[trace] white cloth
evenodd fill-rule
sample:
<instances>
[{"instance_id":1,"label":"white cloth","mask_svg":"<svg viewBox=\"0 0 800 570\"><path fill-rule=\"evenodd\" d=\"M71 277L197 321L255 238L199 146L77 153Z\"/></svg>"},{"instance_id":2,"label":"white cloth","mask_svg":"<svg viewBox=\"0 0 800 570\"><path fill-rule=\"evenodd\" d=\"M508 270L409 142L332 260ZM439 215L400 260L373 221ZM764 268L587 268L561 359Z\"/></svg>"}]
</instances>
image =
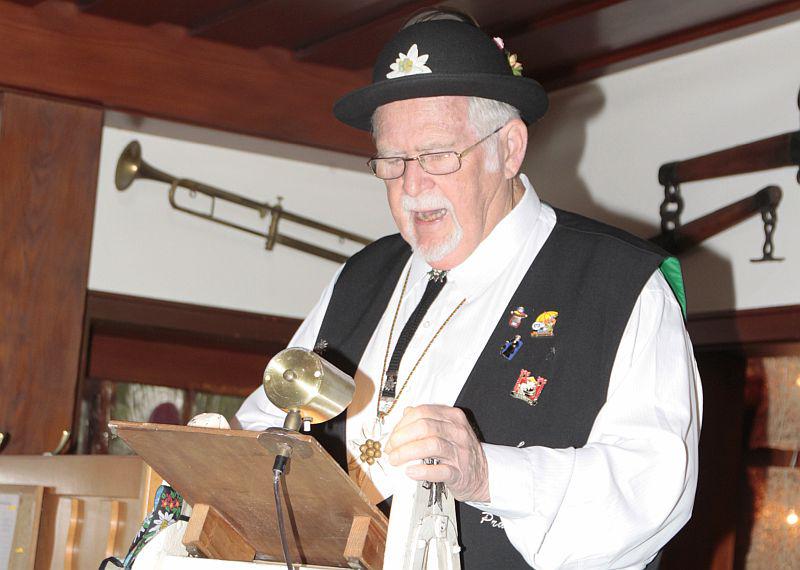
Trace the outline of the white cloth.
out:
<instances>
[{"instance_id":1,"label":"white cloth","mask_svg":"<svg viewBox=\"0 0 800 570\"><path fill-rule=\"evenodd\" d=\"M189 552L182 542L188 523L182 520L179 520L160 531L144 546L136 558L132 566L132 570L150 570L161 567L163 560L169 556L174 556L189 557ZM111 564L107 568L112 568Z\"/></svg>"},{"instance_id":2,"label":"white cloth","mask_svg":"<svg viewBox=\"0 0 800 570\"><path fill-rule=\"evenodd\" d=\"M578 449L554 449L530 446L508 447L484 444L489 466L491 504L472 505L483 510L485 523L504 533L531 566L538 568L642 568L690 517L697 477L697 452L702 404L699 376L680 308L663 276L657 270L642 290L625 329L611 374L607 401L597 417L586 445ZM406 351L398 374L398 390L437 329L462 299L467 299L428 350L383 427L384 440L402 416L404 407L424 403L453 405L461 389L519 283L555 225L555 212L539 200L525 176L521 177L527 190L519 203L464 262L448 272L448 282L427 313ZM348 413L346 427L351 475L374 503L394 494L386 556L387 569L402 556L414 483L386 461L370 467L360 464L358 446L371 433L363 427L374 421L380 381L387 352L387 341L405 275L405 269L364 353L355 376L356 392ZM236 416L245 429L262 429L282 423L284 414L267 400L263 390L257 389L244 403ZM407 290L396 321L389 356L400 331L421 298L430 266L416 255L411 255ZM291 346L313 347L338 274L292 339ZM516 378L498 379L512 387Z\"/></svg>"}]
</instances>

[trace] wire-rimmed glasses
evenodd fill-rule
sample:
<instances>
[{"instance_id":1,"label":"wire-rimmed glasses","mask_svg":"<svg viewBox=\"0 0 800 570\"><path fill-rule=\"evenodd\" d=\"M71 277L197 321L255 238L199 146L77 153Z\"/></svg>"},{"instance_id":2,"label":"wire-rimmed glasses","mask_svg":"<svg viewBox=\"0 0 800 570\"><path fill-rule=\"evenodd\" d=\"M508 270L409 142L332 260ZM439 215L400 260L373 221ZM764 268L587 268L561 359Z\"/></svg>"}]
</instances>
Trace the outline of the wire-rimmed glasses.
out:
<instances>
[{"instance_id":1,"label":"wire-rimmed glasses","mask_svg":"<svg viewBox=\"0 0 800 570\"><path fill-rule=\"evenodd\" d=\"M367 164L375 176L383 180L390 180L402 177L405 171L406 163L413 161L417 161L422 169L426 173L434 175L445 175L458 171L462 165L462 158L476 147L501 130L506 125L502 125L475 143L461 151L446 151L423 153L413 157L374 157L369 159Z\"/></svg>"}]
</instances>

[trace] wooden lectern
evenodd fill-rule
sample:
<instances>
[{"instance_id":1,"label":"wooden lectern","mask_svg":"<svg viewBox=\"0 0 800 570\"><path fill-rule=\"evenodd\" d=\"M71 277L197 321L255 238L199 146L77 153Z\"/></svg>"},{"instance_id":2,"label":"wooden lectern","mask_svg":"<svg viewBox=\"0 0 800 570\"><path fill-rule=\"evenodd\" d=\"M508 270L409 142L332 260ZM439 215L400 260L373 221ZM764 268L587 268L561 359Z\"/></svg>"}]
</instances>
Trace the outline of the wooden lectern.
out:
<instances>
[{"instance_id":1,"label":"wooden lectern","mask_svg":"<svg viewBox=\"0 0 800 570\"><path fill-rule=\"evenodd\" d=\"M276 520L272 468L276 454L287 445L292 448L292 454L283 489L284 516L291 557L294 563L344 568L382 569L388 519L369 502L350 478L313 437L280 429L256 432L115 421L109 426L121 438L194 507L184 539L186 546L208 558L249 561L260 560L283 561L283 554Z\"/></svg>"}]
</instances>

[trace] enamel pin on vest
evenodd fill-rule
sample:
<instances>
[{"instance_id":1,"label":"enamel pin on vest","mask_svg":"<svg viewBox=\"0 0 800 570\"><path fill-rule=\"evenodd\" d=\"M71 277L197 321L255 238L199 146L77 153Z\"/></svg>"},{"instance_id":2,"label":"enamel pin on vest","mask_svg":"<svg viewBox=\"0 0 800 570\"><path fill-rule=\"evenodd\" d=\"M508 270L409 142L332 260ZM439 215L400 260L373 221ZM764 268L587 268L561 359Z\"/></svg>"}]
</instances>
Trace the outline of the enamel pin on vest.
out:
<instances>
[{"instance_id":1,"label":"enamel pin on vest","mask_svg":"<svg viewBox=\"0 0 800 570\"><path fill-rule=\"evenodd\" d=\"M509 326L516 329L520 327L523 320L529 316L525 312L524 306L519 306L510 312L510 317L508 323Z\"/></svg>"},{"instance_id":2,"label":"enamel pin on vest","mask_svg":"<svg viewBox=\"0 0 800 570\"><path fill-rule=\"evenodd\" d=\"M531 372L527 370L522 369L514 386L510 394L513 397L521 400L532 406L537 404L542 391L544 387L547 383L547 379L541 376L536 377L532 377Z\"/></svg>"},{"instance_id":3,"label":"enamel pin on vest","mask_svg":"<svg viewBox=\"0 0 800 570\"><path fill-rule=\"evenodd\" d=\"M532 324L530 336L533 337L551 337L555 335L554 331L559 313L553 310L549 310L541 313Z\"/></svg>"},{"instance_id":4,"label":"enamel pin on vest","mask_svg":"<svg viewBox=\"0 0 800 570\"><path fill-rule=\"evenodd\" d=\"M501 355L508 360L511 361L523 345L521 335L516 335L511 339L505 341L501 347Z\"/></svg>"}]
</instances>

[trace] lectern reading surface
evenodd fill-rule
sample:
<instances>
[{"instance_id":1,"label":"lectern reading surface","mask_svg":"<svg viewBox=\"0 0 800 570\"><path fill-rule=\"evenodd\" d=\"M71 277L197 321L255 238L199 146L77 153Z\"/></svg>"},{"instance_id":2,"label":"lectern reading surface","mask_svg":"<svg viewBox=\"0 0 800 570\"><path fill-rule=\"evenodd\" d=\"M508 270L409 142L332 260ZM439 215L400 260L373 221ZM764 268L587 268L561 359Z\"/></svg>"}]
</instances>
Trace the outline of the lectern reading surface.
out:
<instances>
[{"instance_id":1,"label":"lectern reading surface","mask_svg":"<svg viewBox=\"0 0 800 570\"><path fill-rule=\"evenodd\" d=\"M208 504L221 513L235 530L255 549L256 557L269 560L282 560L283 556L275 518L275 505L272 488L272 464L281 445L292 446L292 458L285 478L284 497L291 556L295 562L333 566L346 566L344 551L355 519L362 523L368 518L382 547L389 521L378 509L370 504L355 484L313 437L283 430L256 432L115 421L110 424L113 431L192 504Z\"/></svg>"}]
</instances>

